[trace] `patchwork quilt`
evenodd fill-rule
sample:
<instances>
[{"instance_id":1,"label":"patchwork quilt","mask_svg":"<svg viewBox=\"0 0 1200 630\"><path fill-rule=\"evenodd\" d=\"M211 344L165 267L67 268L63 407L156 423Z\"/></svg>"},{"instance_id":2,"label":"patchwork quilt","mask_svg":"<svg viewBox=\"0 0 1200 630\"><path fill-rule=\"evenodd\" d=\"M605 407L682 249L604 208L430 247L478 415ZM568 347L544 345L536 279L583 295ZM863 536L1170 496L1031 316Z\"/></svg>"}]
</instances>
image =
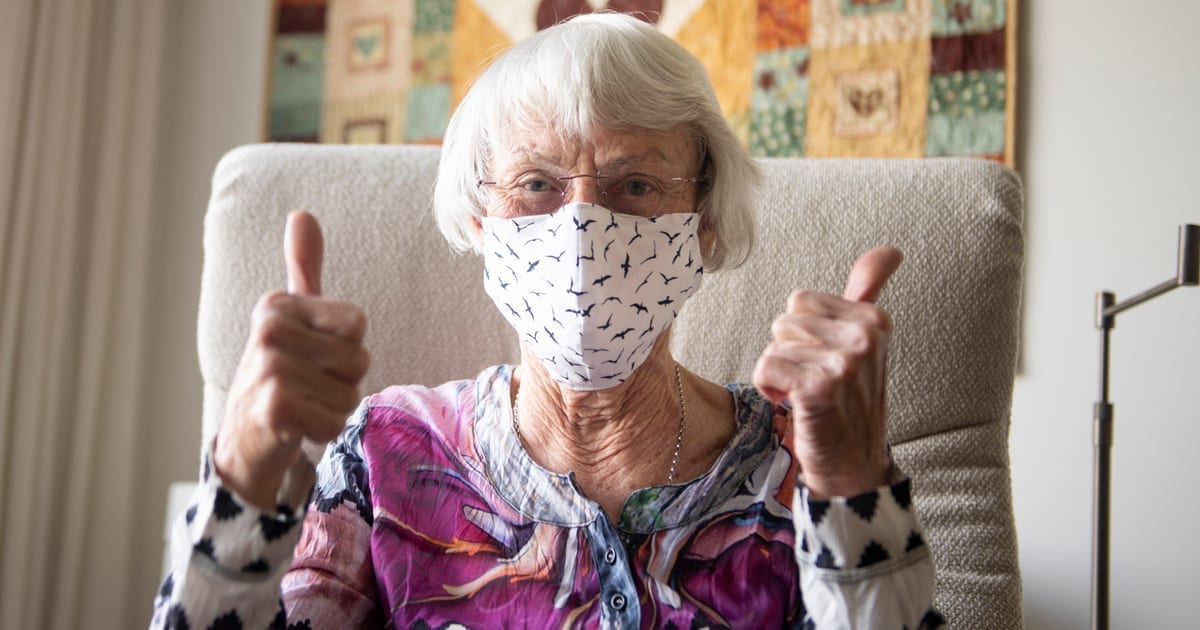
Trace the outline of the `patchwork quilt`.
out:
<instances>
[{"instance_id":1,"label":"patchwork quilt","mask_svg":"<svg viewBox=\"0 0 1200 630\"><path fill-rule=\"evenodd\" d=\"M338 143L439 143L452 110L483 66L506 47L568 16L603 9L633 13L665 32L705 63L726 117L753 156L871 157L980 156L1013 164L1016 51L1014 0L275 0L267 108L266 140Z\"/></svg>"}]
</instances>

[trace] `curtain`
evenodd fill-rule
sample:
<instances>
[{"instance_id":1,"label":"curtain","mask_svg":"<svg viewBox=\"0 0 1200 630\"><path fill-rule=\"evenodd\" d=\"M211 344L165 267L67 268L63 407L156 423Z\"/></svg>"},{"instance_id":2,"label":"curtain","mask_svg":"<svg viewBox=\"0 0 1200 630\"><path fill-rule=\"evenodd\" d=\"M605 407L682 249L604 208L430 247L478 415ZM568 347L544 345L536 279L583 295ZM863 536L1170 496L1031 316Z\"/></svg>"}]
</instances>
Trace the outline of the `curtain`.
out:
<instances>
[{"instance_id":1,"label":"curtain","mask_svg":"<svg viewBox=\"0 0 1200 630\"><path fill-rule=\"evenodd\" d=\"M156 189L167 3L156 0L5 0L0 17L0 628L127 628L146 624L152 593L131 593L136 556L160 548L136 523L139 450L148 420L142 414L147 350L143 334L151 309L148 291Z\"/></svg>"}]
</instances>

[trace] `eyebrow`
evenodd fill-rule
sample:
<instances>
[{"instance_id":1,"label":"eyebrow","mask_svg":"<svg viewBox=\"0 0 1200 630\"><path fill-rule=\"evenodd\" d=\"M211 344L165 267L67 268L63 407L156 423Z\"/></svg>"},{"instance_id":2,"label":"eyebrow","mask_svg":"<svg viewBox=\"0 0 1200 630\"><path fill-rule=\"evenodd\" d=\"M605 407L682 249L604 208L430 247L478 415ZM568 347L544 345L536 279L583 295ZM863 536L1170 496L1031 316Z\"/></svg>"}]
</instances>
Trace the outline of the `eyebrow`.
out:
<instances>
[{"instance_id":1,"label":"eyebrow","mask_svg":"<svg viewBox=\"0 0 1200 630\"><path fill-rule=\"evenodd\" d=\"M630 164L644 161L648 158L670 165L671 161L659 147L652 147L642 152L621 155L598 166L598 170L606 170L616 167L622 167ZM519 160L513 164L519 167L547 165L557 165L559 156L555 154L544 153L533 151L527 151L523 159Z\"/></svg>"}]
</instances>

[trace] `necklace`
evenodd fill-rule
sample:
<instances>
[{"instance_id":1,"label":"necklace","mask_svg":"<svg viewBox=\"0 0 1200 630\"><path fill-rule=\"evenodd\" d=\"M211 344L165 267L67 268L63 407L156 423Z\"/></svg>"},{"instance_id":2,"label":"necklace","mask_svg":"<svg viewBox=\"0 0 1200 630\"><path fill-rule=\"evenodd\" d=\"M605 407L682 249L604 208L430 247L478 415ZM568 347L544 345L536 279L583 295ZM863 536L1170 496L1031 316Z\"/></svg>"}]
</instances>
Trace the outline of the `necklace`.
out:
<instances>
[{"instance_id":1,"label":"necklace","mask_svg":"<svg viewBox=\"0 0 1200 630\"><path fill-rule=\"evenodd\" d=\"M679 425L667 480L667 485L673 485L675 481L676 470L686 423L686 405L683 391L679 365L675 363L674 372L680 409ZM519 441L523 442L520 427L520 422L518 410L521 390L518 389L512 408L512 423L514 431Z\"/></svg>"}]
</instances>

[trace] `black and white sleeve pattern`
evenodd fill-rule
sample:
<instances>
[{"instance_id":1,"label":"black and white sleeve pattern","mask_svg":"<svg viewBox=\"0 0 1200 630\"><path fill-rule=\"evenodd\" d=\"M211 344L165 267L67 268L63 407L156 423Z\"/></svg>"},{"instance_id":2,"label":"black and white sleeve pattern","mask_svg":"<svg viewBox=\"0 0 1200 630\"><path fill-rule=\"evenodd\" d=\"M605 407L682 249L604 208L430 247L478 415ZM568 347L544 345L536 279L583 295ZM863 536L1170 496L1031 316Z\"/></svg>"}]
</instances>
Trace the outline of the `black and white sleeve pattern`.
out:
<instances>
[{"instance_id":1,"label":"black and white sleeve pattern","mask_svg":"<svg viewBox=\"0 0 1200 630\"><path fill-rule=\"evenodd\" d=\"M304 626L288 626L280 597L282 576L289 570L315 476L313 466L303 457L290 470L277 497L280 504L274 513L262 512L223 486L213 467L211 447L202 456L201 481L185 513L174 523L171 535L170 552L172 570L158 591L150 627L156 629L239 628L287 628Z\"/></svg>"},{"instance_id":2,"label":"black and white sleeve pattern","mask_svg":"<svg viewBox=\"0 0 1200 630\"><path fill-rule=\"evenodd\" d=\"M855 496L818 500L811 497L806 487L798 486L795 499L796 556L800 569L801 588L807 611L805 628L936 628L944 626L945 619L932 608L933 586L933 565L911 499L911 481L893 469L895 482Z\"/></svg>"}]
</instances>

